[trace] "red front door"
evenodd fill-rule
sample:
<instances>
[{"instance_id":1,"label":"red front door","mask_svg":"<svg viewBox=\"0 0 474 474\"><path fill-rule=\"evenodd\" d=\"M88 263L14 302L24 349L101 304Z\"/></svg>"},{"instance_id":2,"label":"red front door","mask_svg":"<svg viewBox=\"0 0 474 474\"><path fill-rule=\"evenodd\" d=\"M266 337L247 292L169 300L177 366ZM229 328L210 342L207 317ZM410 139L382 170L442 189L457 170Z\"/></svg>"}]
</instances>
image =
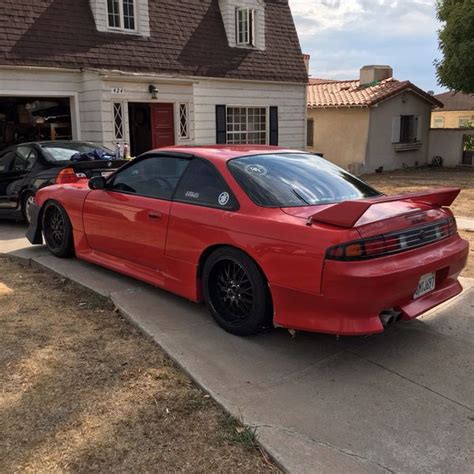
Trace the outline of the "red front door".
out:
<instances>
[{"instance_id":1,"label":"red front door","mask_svg":"<svg viewBox=\"0 0 474 474\"><path fill-rule=\"evenodd\" d=\"M158 148L167 146L171 146L175 144L174 112L174 104L170 103L159 103L155 104L150 104L151 116L152 140L153 148Z\"/></svg>"}]
</instances>

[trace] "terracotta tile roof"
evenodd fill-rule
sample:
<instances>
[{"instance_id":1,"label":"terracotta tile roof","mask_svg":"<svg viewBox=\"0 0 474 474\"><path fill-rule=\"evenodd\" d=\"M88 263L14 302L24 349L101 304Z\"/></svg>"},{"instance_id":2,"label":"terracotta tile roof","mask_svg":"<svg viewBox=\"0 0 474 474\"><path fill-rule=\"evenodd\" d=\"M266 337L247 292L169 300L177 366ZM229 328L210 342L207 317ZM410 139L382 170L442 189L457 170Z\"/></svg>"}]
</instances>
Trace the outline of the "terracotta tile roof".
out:
<instances>
[{"instance_id":1,"label":"terracotta tile roof","mask_svg":"<svg viewBox=\"0 0 474 474\"><path fill-rule=\"evenodd\" d=\"M444 110L457 111L470 111L474 110L474 94L466 94L454 92L445 92L447 93L442 93L435 96L438 100L444 104Z\"/></svg>"},{"instance_id":2,"label":"terracotta tile roof","mask_svg":"<svg viewBox=\"0 0 474 474\"><path fill-rule=\"evenodd\" d=\"M287 0L266 0L266 50L262 51L228 47L227 40L218 0L149 0L151 37L147 38L126 34L97 32L89 0L0 0L0 65L18 65L72 68L96 68L148 73L160 73L214 77L297 82L307 83L307 73L290 9Z\"/></svg>"},{"instance_id":3,"label":"terracotta tile roof","mask_svg":"<svg viewBox=\"0 0 474 474\"><path fill-rule=\"evenodd\" d=\"M374 105L379 102L406 90L410 90L420 95L437 107L440 105L439 101L416 86L408 81L399 81L393 78L389 78L366 86L360 86L360 80L355 80L339 81L314 78L310 78L308 89L308 107L312 108L351 107L369 107Z\"/></svg>"}]
</instances>

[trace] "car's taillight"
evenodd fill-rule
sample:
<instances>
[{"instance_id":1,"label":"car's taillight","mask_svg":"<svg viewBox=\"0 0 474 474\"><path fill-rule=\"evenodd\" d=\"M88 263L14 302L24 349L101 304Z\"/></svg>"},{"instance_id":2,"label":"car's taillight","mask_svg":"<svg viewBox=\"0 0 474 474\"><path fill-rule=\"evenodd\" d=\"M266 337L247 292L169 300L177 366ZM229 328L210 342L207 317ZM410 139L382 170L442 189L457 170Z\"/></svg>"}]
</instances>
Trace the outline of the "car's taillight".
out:
<instances>
[{"instance_id":1,"label":"car's taillight","mask_svg":"<svg viewBox=\"0 0 474 474\"><path fill-rule=\"evenodd\" d=\"M455 219L451 217L446 219L422 226L391 233L349 242L331 247L326 252L326 259L347 261L360 260L384 256L415 248L444 239L456 234L457 230Z\"/></svg>"},{"instance_id":2,"label":"car's taillight","mask_svg":"<svg viewBox=\"0 0 474 474\"><path fill-rule=\"evenodd\" d=\"M87 178L87 176L83 173L76 173L73 168L63 168L59 173L56 178L55 183L58 184L66 184L75 183L83 179Z\"/></svg>"}]
</instances>

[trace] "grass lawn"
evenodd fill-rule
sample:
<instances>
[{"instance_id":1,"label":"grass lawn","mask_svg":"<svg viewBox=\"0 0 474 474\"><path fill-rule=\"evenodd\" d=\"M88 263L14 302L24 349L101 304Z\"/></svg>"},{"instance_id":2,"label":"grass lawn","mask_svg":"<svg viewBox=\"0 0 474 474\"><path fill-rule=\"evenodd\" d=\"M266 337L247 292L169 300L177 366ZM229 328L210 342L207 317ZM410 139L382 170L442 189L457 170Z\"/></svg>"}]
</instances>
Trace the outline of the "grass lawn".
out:
<instances>
[{"instance_id":1,"label":"grass lawn","mask_svg":"<svg viewBox=\"0 0 474 474\"><path fill-rule=\"evenodd\" d=\"M59 472L277 472L276 468L255 444L254 432L228 416L163 354L157 346L115 313L108 301L65 280L0 257L0 471Z\"/></svg>"},{"instance_id":2,"label":"grass lawn","mask_svg":"<svg viewBox=\"0 0 474 474\"><path fill-rule=\"evenodd\" d=\"M459 168L455 169L433 168L422 167L424 168L413 168L378 174L363 175L361 178L380 191L389 195L426 189L434 187L453 186L460 187L462 191L451 207L454 213L458 217L467 217L474 218L474 168Z\"/></svg>"}]
</instances>

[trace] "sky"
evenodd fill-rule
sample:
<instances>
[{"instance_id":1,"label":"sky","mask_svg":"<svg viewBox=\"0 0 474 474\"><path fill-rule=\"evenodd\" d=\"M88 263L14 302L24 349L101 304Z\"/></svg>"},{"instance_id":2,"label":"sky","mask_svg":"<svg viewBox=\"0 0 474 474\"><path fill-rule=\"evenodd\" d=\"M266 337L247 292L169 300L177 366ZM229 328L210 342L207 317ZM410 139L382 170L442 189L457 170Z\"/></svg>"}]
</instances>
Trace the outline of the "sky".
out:
<instances>
[{"instance_id":1,"label":"sky","mask_svg":"<svg viewBox=\"0 0 474 474\"><path fill-rule=\"evenodd\" d=\"M314 77L334 79L357 79L361 65L386 64L393 68L395 79L408 80L425 90L432 90L438 93L445 90L437 84L433 61L440 56L438 49L437 34L440 24L436 19L435 0L289 0L296 24L303 52L311 55L310 74Z\"/></svg>"}]
</instances>

